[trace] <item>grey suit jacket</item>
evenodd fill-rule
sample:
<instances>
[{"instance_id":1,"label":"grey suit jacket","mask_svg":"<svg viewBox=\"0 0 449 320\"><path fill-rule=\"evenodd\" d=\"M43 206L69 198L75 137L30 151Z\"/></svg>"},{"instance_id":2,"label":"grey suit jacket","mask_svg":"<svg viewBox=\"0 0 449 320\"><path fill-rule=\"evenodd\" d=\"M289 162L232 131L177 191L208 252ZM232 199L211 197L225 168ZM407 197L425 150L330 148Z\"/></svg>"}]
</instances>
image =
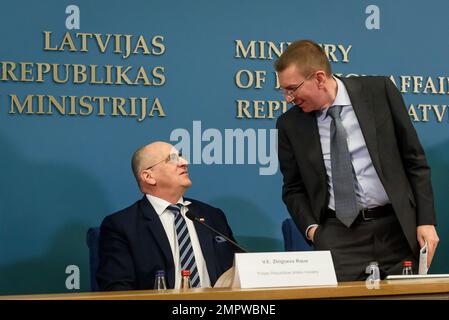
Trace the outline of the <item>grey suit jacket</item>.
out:
<instances>
[{"instance_id":1,"label":"grey suit jacket","mask_svg":"<svg viewBox=\"0 0 449 320\"><path fill-rule=\"evenodd\" d=\"M413 252L418 255L419 249L416 233L417 225L436 224L430 173L423 149L407 112L402 96L393 83L387 77L353 77L343 79L364 137L373 164L384 187L407 239ZM328 196L325 170L315 113L305 113L298 107L293 107L277 119L278 137L278 154L283 180L282 196L291 216L303 233L309 225L321 222L328 204Z\"/></svg>"}]
</instances>

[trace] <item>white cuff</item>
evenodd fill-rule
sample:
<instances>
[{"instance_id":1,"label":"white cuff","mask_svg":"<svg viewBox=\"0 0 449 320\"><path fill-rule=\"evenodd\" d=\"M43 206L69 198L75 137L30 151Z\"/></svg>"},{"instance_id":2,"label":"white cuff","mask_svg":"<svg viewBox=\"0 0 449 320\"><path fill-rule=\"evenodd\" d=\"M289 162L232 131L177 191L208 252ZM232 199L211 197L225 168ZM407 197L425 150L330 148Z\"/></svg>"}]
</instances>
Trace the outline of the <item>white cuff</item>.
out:
<instances>
[{"instance_id":1,"label":"white cuff","mask_svg":"<svg viewBox=\"0 0 449 320\"><path fill-rule=\"evenodd\" d=\"M308 240L312 241L312 239L308 237L308 232L310 228L314 227L318 227L318 224L311 224L313 225L309 225L306 230L305 235Z\"/></svg>"}]
</instances>

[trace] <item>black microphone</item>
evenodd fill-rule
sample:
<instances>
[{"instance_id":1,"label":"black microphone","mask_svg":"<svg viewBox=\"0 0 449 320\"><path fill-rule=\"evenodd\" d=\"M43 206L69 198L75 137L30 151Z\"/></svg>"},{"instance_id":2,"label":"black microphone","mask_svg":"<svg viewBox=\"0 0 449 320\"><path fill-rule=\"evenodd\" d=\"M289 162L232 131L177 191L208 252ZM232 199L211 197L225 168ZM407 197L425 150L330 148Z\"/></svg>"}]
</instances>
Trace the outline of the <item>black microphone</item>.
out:
<instances>
[{"instance_id":1,"label":"black microphone","mask_svg":"<svg viewBox=\"0 0 449 320\"><path fill-rule=\"evenodd\" d=\"M199 223L207 228L216 234L217 234L233 245L242 252L245 253L249 252L248 251L218 231L212 227L205 223L204 218L200 218L193 215L192 212L188 211L186 213L186 217L193 221L195 221Z\"/></svg>"}]
</instances>

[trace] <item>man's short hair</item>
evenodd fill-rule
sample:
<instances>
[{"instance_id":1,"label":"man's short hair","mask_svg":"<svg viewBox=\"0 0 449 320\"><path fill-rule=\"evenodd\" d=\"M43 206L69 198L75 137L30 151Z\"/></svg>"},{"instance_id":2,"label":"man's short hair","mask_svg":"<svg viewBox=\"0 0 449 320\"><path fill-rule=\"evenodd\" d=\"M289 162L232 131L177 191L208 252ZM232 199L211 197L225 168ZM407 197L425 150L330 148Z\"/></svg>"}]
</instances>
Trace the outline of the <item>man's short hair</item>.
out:
<instances>
[{"instance_id":1,"label":"man's short hair","mask_svg":"<svg viewBox=\"0 0 449 320\"><path fill-rule=\"evenodd\" d=\"M281 72L291 65L294 64L303 76L307 76L312 73L319 70L323 70L327 76L331 76L332 73L329 61L323 49L316 43L310 40L299 40L290 44L280 57L276 60L274 65L277 72Z\"/></svg>"}]
</instances>

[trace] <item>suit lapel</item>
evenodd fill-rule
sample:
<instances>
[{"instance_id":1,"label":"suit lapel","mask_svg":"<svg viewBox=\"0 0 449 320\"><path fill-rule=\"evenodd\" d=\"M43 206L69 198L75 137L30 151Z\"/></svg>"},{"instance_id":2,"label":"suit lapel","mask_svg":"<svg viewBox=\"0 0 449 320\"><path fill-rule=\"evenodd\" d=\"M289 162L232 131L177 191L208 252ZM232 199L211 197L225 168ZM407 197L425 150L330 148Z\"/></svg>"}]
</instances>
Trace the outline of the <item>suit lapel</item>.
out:
<instances>
[{"instance_id":1,"label":"suit lapel","mask_svg":"<svg viewBox=\"0 0 449 320\"><path fill-rule=\"evenodd\" d=\"M323 202L324 204L327 192L326 171L324 164L323 156L317 122L315 113L304 113L296 105L293 115L291 125L291 130L293 130L292 137L300 137L299 148L295 148L300 154L297 156L303 157L307 157L309 162L312 164L311 168L313 168L322 186L320 189L326 192L322 192Z\"/></svg>"},{"instance_id":2,"label":"suit lapel","mask_svg":"<svg viewBox=\"0 0 449 320\"><path fill-rule=\"evenodd\" d=\"M156 212L153 207L145 196L140 200L140 208L146 221L146 225L149 230L163 253L166 261L167 269L167 286L173 288L175 283L174 264L174 260L171 249L170 244L163 226Z\"/></svg>"},{"instance_id":3,"label":"suit lapel","mask_svg":"<svg viewBox=\"0 0 449 320\"><path fill-rule=\"evenodd\" d=\"M360 127L365 140L366 145L372 160L374 166L379 174L382 174L378 150L375 116L372 103L369 100L370 97L368 92L363 92L363 87L361 81L352 81L355 79L343 78L339 80L343 81L348 92L354 111L359 122Z\"/></svg>"},{"instance_id":4,"label":"suit lapel","mask_svg":"<svg viewBox=\"0 0 449 320\"><path fill-rule=\"evenodd\" d=\"M203 256L206 261L207 268L211 284L215 283L217 276L216 260L212 258L215 254L213 244L214 236L210 230L205 227L200 225L198 222L194 222L194 224L198 237L203 255ZM188 207L188 209L194 216L203 218L205 219L205 223L210 224L207 213L205 212L200 212L197 206L192 202Z\"/></svg>"}]
</instances>

